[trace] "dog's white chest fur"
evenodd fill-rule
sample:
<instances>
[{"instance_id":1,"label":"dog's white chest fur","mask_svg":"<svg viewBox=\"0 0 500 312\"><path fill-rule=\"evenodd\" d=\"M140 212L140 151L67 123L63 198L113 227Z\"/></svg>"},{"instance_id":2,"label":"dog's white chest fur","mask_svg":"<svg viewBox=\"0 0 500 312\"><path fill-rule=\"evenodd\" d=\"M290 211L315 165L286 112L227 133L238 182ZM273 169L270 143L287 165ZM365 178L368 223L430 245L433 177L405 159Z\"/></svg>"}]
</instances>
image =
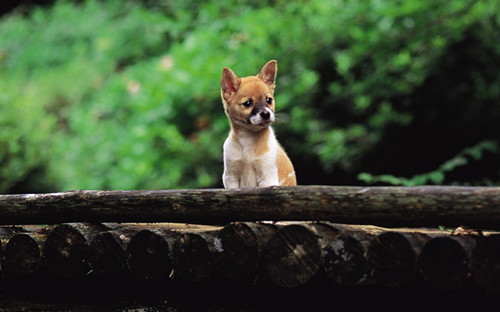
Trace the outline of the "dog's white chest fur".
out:
<instances>
[{"instance_id":1,"label":"dog's white chest fur","mask_svg":"<svg viewBox=\"0 0 500 312\"><path fill-rule=\"evenodd\" d=\"M237 137L231 132L224 144L224 168L223 181L225 188L263 187L276 185L279 185L278 172L276 161L278 145L274 134L271 128L269 127L270 132L267 138L267 147L265 152L257 155L257 137L251 133L240 132ZM258 143L263 145L263 142Z\"/></svg>"}]
</instances>

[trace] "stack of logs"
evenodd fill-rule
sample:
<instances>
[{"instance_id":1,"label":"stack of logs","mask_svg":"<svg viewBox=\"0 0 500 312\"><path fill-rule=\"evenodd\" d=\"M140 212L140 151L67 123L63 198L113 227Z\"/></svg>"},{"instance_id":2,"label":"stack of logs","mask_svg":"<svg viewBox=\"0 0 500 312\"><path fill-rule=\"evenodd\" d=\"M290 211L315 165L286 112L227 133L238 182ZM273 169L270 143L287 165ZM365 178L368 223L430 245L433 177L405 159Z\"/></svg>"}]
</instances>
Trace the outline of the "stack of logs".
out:
<instances>
[{"instance_id":1,"label":"stack of logs","mask_svg":"<svg viewBox=\"0 0 500 312\"><path fill-rule=\"evenodd\" d=\"M4 226L0 228L0 236L2 243L2 272L5 278L27 277L43 269L60 278L73 280L99 276L111 279L126 275L146 281L169 280L184 284L197 284L217 280L226 280L251 285L269 283L285 288L297 288L320 279L339 285L357 285L380 284L390 286L401 286L417 279L424 280L438 289L461 289L469 285L476 285L491 291L500 291L500 236L493 233L481 233L462 230L451 231L432 229L385 228L374 226L338 224L323 222L233 222L223 226L213 226L172 223L156 223L152 224L136 223L67 223L51 226L34 225L28 226Z\"/></svg>"},{"instance_id":2,"label":"stack of logs","mask_svg":"<svg viewBox=\"0 0 500 312\"><path fill-rule=\"evenodd\" d=\"M265 289L269 286L289 293L313 285L329 285L338 289L362 289L366 285L383 285L392 290L406 288L397 286L426 283L443 290L473 289L500 292L500 235L483 229L500 229L500 187L367 187L299 186L227 190L213 189L148 191L73 191L49 194L0 195L1 276L0 287L8 287L12 284L53 286L52 277L63 282L62 286L98 283L109 288L105 281L117 281L114 285L181 285L187 285L190 290L197 285L211 285L216 282L227 285L248 285L253 289ZM461 225L483 230L483 232L457 228ZM439 225L455 230L438 230Z\"/></svg>"}]
</instances>

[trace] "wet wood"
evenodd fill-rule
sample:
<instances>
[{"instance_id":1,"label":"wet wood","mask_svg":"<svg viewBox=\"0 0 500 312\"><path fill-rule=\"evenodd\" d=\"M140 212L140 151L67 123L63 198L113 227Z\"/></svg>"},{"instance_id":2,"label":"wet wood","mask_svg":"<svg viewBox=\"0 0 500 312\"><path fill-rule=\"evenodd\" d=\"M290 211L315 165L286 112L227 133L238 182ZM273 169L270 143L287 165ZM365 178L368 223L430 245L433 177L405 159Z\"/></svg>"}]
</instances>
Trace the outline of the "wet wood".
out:
<instances>
[{"instance_id":1,"label":"wet wood","mask_svg":"<svg viewBox=\"0 0 500 312\"><path fill-rule=\"evenodd\" d=\"M453 227L464 225L471 227L492 228L500 228L500 187L462 187L440 186L394 187L301 186L239 189L202 189L155 191L75 191L46 194L0 195L0 218L5 224L28 223L41 223L50 224L68 222L179 222L223 225L235 221L248 221L271 220L332 221L340 223L371 224L390 226L436 226L441 225Z\"/></svg>"}]
</instances>

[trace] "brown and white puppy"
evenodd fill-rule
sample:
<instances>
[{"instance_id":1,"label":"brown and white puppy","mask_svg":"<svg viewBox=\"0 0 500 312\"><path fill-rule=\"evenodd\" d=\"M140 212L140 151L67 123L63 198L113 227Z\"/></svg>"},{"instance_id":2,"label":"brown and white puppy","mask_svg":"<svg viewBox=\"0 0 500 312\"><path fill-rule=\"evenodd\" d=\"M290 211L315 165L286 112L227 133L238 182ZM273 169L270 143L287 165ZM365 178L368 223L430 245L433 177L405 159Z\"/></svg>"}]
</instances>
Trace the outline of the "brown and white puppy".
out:
<instances>
[{"instance_id":1,"label":"brown and white puppy","mask_svg":"<svg viewBox=\"0 0 500 312\"><path fill-rule=\"evenodd\" d=\"M274 93L277 68L277 63L274 59L265 64L258 75L239 78L230 68L224 68L221 81L221 96L225 111L231 125L231 130L224 144L224 165L223 182L225 188L263 187L270 186L289 186L296 185L296 178L293 166L289 158L278 142L270 125L276 119L274 114L275 108Z\"/></svg>"}]
</instances>

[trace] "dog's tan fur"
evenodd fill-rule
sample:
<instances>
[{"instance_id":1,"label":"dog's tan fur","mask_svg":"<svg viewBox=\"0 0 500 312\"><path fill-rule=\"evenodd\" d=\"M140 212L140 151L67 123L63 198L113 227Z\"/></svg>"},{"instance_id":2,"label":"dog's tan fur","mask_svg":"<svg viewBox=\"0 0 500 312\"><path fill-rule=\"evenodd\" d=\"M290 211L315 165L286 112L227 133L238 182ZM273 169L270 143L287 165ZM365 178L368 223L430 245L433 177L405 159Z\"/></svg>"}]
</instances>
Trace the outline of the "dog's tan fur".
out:
<instances>
[{"instance_id":1,"label":"dog's tan fur","mask_svg":"<svg viewBox=\"0 0 500 312\"><path fill-rule=\"evenodd\" d=\"M274 120L275 103L274 98L275 81L277 69L277 62L272 60L265 64L257 76L251 76L240 78L229 68L224 68L221 81L221 96L225 112L231 124L231 131L224 144L224 169L223 180L225 188L256 187L262 187L276 185L289 186L296 185L295 171L289 158L277 141L270 125Z\"/></svg>"}]
</instances>

